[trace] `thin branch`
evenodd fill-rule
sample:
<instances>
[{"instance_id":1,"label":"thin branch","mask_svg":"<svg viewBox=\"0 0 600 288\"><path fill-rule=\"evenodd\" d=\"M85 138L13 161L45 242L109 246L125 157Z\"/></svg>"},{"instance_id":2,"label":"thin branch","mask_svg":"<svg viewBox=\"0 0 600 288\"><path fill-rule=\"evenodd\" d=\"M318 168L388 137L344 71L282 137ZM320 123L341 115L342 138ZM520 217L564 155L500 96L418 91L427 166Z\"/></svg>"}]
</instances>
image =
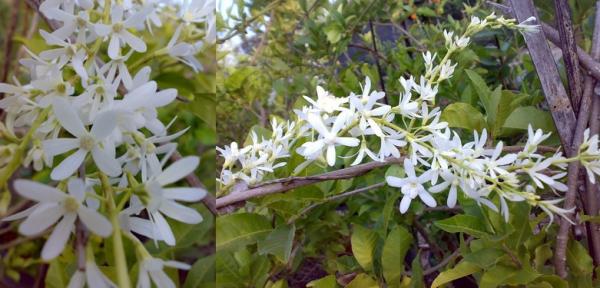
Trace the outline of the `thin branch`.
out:
<instances>
[{"instance_id":1,"label":"thin branch","mask_svg":"<svg viewBox=\"0 0 600 288\"><path fill-rule=\"evenodd\" d=\"M384 77L383 70L380 64L379 59L378 57L374 57L379 77L380 87L384 93L386 93L384 98L383 99L384 104L388 104L389 101L388 98L389 97L386 91L385 85L383 77ZM378 53L377 44L377 39L372 20L369 20L369 27L371 34L371 38L373 46L373 50L376 54L380 54Z\"/></svg>"},{"instance_id":2,"label":"thin branch","mask_svg":"<svg viewBox=\"0 0 600 288\"><path fill-rule=\"evenodd\" d=\"M596 82L594 78L587 76L585 80L584 89L584 98L587 97L592 98L589 126L592 135L594 134L598 134L600 110L600 106L599 95L594 93L594 86L596 86ZM586 226L588 234L588 241L595 266L600 266L600 225L594 223L586 222ZM597 183L593 184L586 178L586 184L585 201L584 201L586 213L589 215L597 215L600 204L597 197L598 187ZM595 20L592 41L592 45L590 53L594 60L600 60L600 1L596 1L596 7Z\"/></svg>"},{"instance_id":3,"label":"thin branch","mask_svg":"<svg viewBox=\"0 0 600 288\"><path fill-rule=\"evenodd\" d=\"M587 73L592 76L598 80L600 80L600 62L595 60L587 53L581 47L577 46L576 49L578 58L580 62L581 66L585 68ZM548 24L540 21L538 17L538 22L542 27L545 38L555 45L560 46L560 37L558 31ZM515 15L510 7L505 5L500 4L489 1L486 1L486 4L501 13L514 18ZM524 21L525 19L520 18L516 17L520 21ZM527 0L523 0L524 4Z\"/></svg>"},{"instance_id":4,"label":"thin branch","mask_svg":"<svg viewBox=\"0 0 600 288\"><path fill-rule=\"evenodd\" d=\"M308 206L302 210L297 214L288 220L288 226L311 210L325 203L337 200L348 197L368 191L382 187L386 185L385 181L375 184L350 191L332 196L319 201Z\"/></svg>"},{"instance_id":5,"label":"thin branch","mask_svg":"<svg viewBox=\"0 0 600 288\"><path fill-rule=\"evenodd\" d=\"M423 272L423 276L426 276L436 272L444 267L459 256L461 252L460 249L456 249L454 252L434 266L431 267L427 269ZM406 276L412 276L412 273L409 271L403 271L402 274ZM466 240L465 241L465 245L469 244L473 239L472 237L471 237Z\"/></svg>"},{"instance_id":6,"label":"thin branch","mask_svg":"<svg viewBox=\"0 0 600 288\"><path fill-rule=\"evenodd\" d=\"M579 106L580 106L582 94L582 89L581 84L583 83L579 67L579 63L577 53L576 51L577 47L575 40L571 18L571 11L569 5L566 0L554 0L555 8L555 15L560 38L560 44L566 69L567 83L569 88L572 106L575 113L577 116Z\"/></svg>"},{"instance_id":7,"label":"thin branch","mask_svg":"<svg viewBox=\"0 0 600 288\"><path fill-rule=\"evenodd\" d=\"M262 10L260 11L254 16L248 20L242 22L234 26L229 34L220 39L217 39L217 44L222 44L226 41L245 31L248 27L249 25L263 16L272 9L276 7L282 0L275 0L269 4Z\"/></svg>"}]
</instances>

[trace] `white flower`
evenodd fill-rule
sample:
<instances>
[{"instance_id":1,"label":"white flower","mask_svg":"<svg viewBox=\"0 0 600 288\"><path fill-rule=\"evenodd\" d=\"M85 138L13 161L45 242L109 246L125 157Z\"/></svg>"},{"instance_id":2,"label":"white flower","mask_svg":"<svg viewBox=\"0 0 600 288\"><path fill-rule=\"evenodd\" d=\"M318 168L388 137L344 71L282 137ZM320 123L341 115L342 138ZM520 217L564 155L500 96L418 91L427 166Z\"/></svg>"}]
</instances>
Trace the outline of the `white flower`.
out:
<instances>
[{"instance_id":1,"label":"white flower","mask_svg":"<svg viewBox=\"0 0 600 288\"><path fill-rule=\"evenodd\" d=\"M189 265L181 262L173 261L166 261L156 258L147 258L141 262L138 277L137 288L152 288L152 281L156 286L158 288L171 288L176 287L175 284L164 271L163 272L164 267L170 267L185 270L192 268Z\"/></svg>"},{"instance_id":2,"label":"white flower","mask_svg":"<svg viewBox=\"0 0 600 288\"><path fill-rule=\"evenodd\" d=\"M336 161L336 155L335 146L340 145L353 147L358 146L360 142L358 139L351 137L339 137L338 134L345 124L349 116L349 113L342 113L336 117L335 121L330 129L326 127L321 116L310 112L307 120L313 129L314 129L320 134L320 138L316 141L304 143L300 148L300 154L306 157L320 153L325 147L327 151L326 158L329 166L334 166Z\"/></svg>"},{"instance_id":3,"label":"white flower","mask_svg":"<svg viewBox=\"0 0 600 288\"><path fill-rule=\"evenodd\" d=\"M404 168L407 178L400 178L393 176L387 176L386 179L387 184L393 187L401 188L402 193L404 194L399 207L400 213L405 213L408 209L412 200L418 196L428 207L436 207L436 202L435 200L424 187L423 184L430 181L432 177L431 170L429 170L417 177L415 173L414 165L410 159L404 159Z\"/></svg>"},{"instance_id":4,"label":"white flower","mask_svg":"<svg viewBox=\"0 0 600 288\"><path fill-rule=\"evenodd\" d=\"M144 41L127 30L136 27L145 21L147 11L140 11L133 14L123 21L123 14L124 10L122 6L118 5L113 5L111 13L111 24L109 25L99 23L95 24L95 30L98 35L102 37L110 35L110 40L108 48L108 54L111 59L118 59L121 55L120 49L121 43L125 43L128 45L134 50L138 52L145 52L147 48Z\"/></svg>"},{"instance_id":5,"label":"white flower","mask_svg":"<svg viewBox=\"0 0 600 288\"><path fill-rule=\"evenodd\" d=\"M441 183L431 187L429 191L433 193L437 193L442 191L449 187L450 187L448 196L447 201L447 206L452 208L456 205L457 199L457 189L460 184L460 178L447 170L440 173L440 176L445 180Z\"/></svg>"},{"instance_id":6,"label":"white flower","mask_svg":"<svg viewBox=\"0 0 600 288\"><path fill-rule=\"evenodd\" d=\"M199 45L196 45L184 42L176 43L178 39L183 28L183 23L176 28L176 29L167 45L168 53L170 56L180 61L189 66L196 72L197 72L202 68L202 64L194 57L199 51Z\"/></svg>"},{"instance_id":7,"label":"white flower","mask_svg":"<svg viewBox=\"0 0 600 288\"><path fill-rule=\"evenodd\" d=\"M337 110L341 110L341 105L348 102L348 98L339 98L329 94L329 92L325 91L321 86L317 86L317 100L315 101L307 96L303 96L303 98L314 106L314 108L323 111L327 113L332 113Z\"/></svg>"},{"instance_id":8,"label":"white flower","mask_svg":"<svg viewBox=\"0 0 600 288\"><path fill-rule=\"evenodd\" d=\"M81 179L73 178L68 181L68 189L69 195L55 188L32 181L20 179L16 180L14 184L15 190L21 195L26 198L39 202L39 204L35 209L31 211L26 220L22 222L19 228L19 232L28 236L39 234L57 222L58 222L44 246L42 250L42 258L46 260L52 259L59 255L63 250L74 227L76 219L79 218L87 229L102 237L108 237L112 232L112 227L110 222L103 216L94 210L85 206L83 203L85 196L85 185Z\"/></svg>"},{"instance_id":9,"label":"white flower","mask_svg":"<svg viewBox=\"0 0 600 288\"><path fill-rule=\"evenodd\" d=\"M117 176L121 174L121 167L115 157L114 145L107 138L116 126L116 121L117 115L116 111L108 111L98 114L90 131L86 129L74 108L64 98L56 98L53 104L54 113L63 128L77 138L60 138L43 141L43 147L44 151L49 158L72 150L77 148L77 151L68 157L52 170L51 177L54 180L62 180L72 175L84 161L89 152L91 154L94 161L100 170L110 176Z\"/></svg>"},{"instance_id":10,"label":"white flower","mask_svg":"<svg viewBox=\"0 0 600 288\"><path fill-rule=\"evenodd\" d=\"M83 271L78 269L72 276L68 284L67 288L83 288L87 282L87 287L94 288L115 288L118 286L112 282L109 278L102 273L96 264L93 260L87 260L85 266L85 270Z\"/></svg>"},{"instance_id":11,"label":"white flower","mask_svg":"<svg viewBox=\"0 0 600 288\"><path fill-rule=\"evenodd\" d=\"M252 148L252 146L247 146L241 149L238 148L238 144L236 142L232 142L229 146L225 145L223 149L218 147L216 148L224 159L225 161L223 165L225 167L227 167L233 164L237 161L245 154L249 152Z\"/></svg>"},{"instance_id":12,"label":"white flower","mask_svg":"<svg viewBox=\"0 0 600 288\"><path fill-rule=\"evenodd\" d=\"M157 225L160 235L168 245L175 245L175 239L169 225L162 214L181 222L189 224L196 224L202 222L202 216L195 210L178 203L174 200L193 202L201 200L207 193L205 189L191 187L169 188L164 188L164 186L177 182L195 170L199 163L199 157L189 156L181 159L175 162L161 173L150 178L144 185L145 189L148 193L149 199L145 206L149 213L152 221Z\"/></svg>"}]
</instances>

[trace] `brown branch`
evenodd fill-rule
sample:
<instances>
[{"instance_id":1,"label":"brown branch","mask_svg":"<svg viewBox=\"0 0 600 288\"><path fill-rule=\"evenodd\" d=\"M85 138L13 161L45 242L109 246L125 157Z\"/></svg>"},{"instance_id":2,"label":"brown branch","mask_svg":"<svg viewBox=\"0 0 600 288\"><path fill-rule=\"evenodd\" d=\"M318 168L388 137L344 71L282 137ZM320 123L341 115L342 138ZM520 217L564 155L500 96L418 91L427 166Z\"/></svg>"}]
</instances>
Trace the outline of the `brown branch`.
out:
<instances>
[{"instance_id":1,"label":"brown branch","mask_svg":"<svg viewBox=\"0 0 600 288\"><path fill-rule=\"evenodd\" d=\"M549 47L544 33L525 33L524 38L535 66L538 75L556 127L563 147L570 147L573 137L576 118L571 105L570 100L561 81L555 62ZM539 19L532 0L510 0L512 10L517 20L521 22L533 16ZM571 151L564 151L568 153Z\"/></svg>"},{"instance_id":2,"label":"brown branch","mask_svg":"<svg viewBox=\"0 0 600 288\"><path fill-rule=\"evenodd\" d=\"M591 75L598 80L600 80L600 62L595 60L587 53L581 47L577 46L576 49L578 58L582 67L586 69L587 73ZM538 20L541 26L543 31L546 38L555 45L560 46L560 37L558 31L548 24ZM515 15L510 7L505 5L500 4L489 1L486 1L486 4L501 13L514 18ZM518 21L523 21L527 18L523 19L517 17ZM526 3L522 3L521 5L529 5Z\"/></svg>"},{"instance_id":3,"label":"brown branch","mask_svg":"<svg viewBox=\"0 0 600 288\"><path fill-rule=\"evenodd\" d=\"M325 181L334 180L345 179L357 177L375 169L393 164L402 163L403 158L389 158L381 162L371 162L350 167L313 176L299 177L291 177L280 179L243 191L237 192L216 199L216 207L219 209L232 204L253 198L276 193L285 192L297 188Z\"/></svg>"},{"instance_id":4,"label":"brown branch","mask_svg":"<svg viewBox=\"0 0 600 288\"><path fill-rule=\"evenodd\" d=\"M560 40L560 44L566 69L567 82L570 92L570 96L573 109L576 115L581 102L582 90L581 84L583 83L579 67L579 63L577 53L577 45L575 40L571 17L571 10L566 0L554 0L555 8L555 14Z\"/></svg>"},{"instance_id":5,"label":"brown branch","mask_svg":"<svg viewBox=\"0 0 600 288\"><path fill-rule=\"evenodd\" d=\"M592 99L590 118L588 121L591 134L598 134L598 126L599 128L598 116L600 113L600 103L598 100L598 95L594 93L594 86L596 86L596 82L593 77L587 76L585 80L584 89L584 98L588 97ZM586 222L586 226L588 235L588 243L595 266L600 266L600 225L594 223ZM598 191L598 184L593 184L586 178L585 183L586 183L584 199L585 199L584 204L586 214L591 215L597 215L600 204L596 195ZM595 20L592 41L592 45L590 53L594 60L600 60L600 1L596 1L596 7Z\"/></svg>"},{"instance_id":6,"label":"brown branch","mask_svg":"<svg viewBox=\"0 0 600 288\"><path fill-rule=\"evenodd\" d=\"M208 193L207 193L205 197L201 200L204 204L213 215L217 215L217 210L215 206L215 198L212 194ZM186 176L186 180L190 186L195 187L206 189L206 188L202 183L198 177L193 173L190 173L190 174ZM181 154L180 153L176 151L171 157L171 161L176 161L182 158Z\"/></svg>"}]
</instances>

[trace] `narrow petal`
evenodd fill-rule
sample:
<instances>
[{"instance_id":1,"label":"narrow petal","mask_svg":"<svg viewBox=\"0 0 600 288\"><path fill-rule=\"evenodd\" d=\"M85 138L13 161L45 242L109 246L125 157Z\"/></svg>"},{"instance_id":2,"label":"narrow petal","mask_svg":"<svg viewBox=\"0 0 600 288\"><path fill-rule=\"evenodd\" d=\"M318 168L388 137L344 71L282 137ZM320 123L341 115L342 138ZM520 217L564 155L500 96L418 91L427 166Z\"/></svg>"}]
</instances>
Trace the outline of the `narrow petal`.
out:
<instances>
[{"instance_id":1,"label":"narrow petal","mask_svg":"<svg viewBox=\"0 0 600 288\"><path fill-rule=\"evenodd\" d=\"M21 179L17 179L14 183L14 187L17 192L22 196L26 198L40 202L59 202L63 200L66 195L61 191L53 187L39 183L34 181Z\"/></svg>"},{"instance_id":2,"label":"narrow petal","mask_svg":"<svg viewBox=\"0 0 600 288\"><path fill-rule=\"evenodd\" d=\"M437 204L434 198L429 193L425 192L422 192L418 194L420 198L427 206L432 207L436 207Z\"/></svg>"},{"instance_id":3,"label":"narrow petal","mask_svg":"<svg viewBox=\"0 0 600 288\"><path fill-rule=\"evenodd\" d=\"M198 201L202 199L206 196L207 192L206 190L199 188L164 188L164 197L168 199L192 202Z\"/></svg>"},{"instance_id":4,"label":"narrow petal","mask_svg":"<svg viewBox=\"0 0 600 288\"><path fill-rule=\"evenodd\" d=\"M401 178L392 176L387 176L386 179L387 184L390 186L399 188L403 186L407 183L406 179Z\"/></svg>"},{"instance_id":5,"label":"narrow petal","mask_svg":"<svg viewBox=\"0 0 600 288\"><path fill-rule=\"evenodd\" d=\"M168 223L164 217L159 213L161 212L154 212L152 213L151 214L153 219L160 234L162 239L164 239L165 243L171 246L175 245L175 239L172 231Z\"/></svg>"},{"instance_id":6,"label":"narrow petal","mask_svg":"<svg viewBox=\"0 0 600 288\"><path fill-rule=\"evenodd\" d=\"M405 213L408 209L410 205L412 199L409 196L405 195L402 199L399 208L401 214Z\"/></svg>"},{"instance_id":7,"label":"narrow petal","mask_svg":"<svg viewBox=\"0 0 600 288\"><path fill-rule=\"evenodd\" d=\"M24 235L29 236L38 234L42 232L51 226L55 224L64 213L63 209L56 203L41 206L30 214L25 221L23 221L19 227L19 232Z\"/></svg>"},{"instance_id":8,"label":"narrow petal","mask_svg":"<svg viewBox=\"0 0 600 288\"><path fill-rule=\"evenodd\" d=\"M113 34L110 39L110 40L108 48L108 54L111 59L115 59L119 58L120 54L120 43L119 38L118 36Z\"/></svg>"},{"instance_id":9,"label":"narrow petal","mask_svg":"<svg viewBox=\"0 0 600 288\"><path fill-rule=\"evenodd\" d=\"M148 102L148 105L152 107L161 107L167 105L171 103L176 99L177 95L177 90L175 89L167 89L160 91L154 95L151 95L153 96L147 98Z\"/></svg>"},{"instance_id":10,"label":"narrow petal","mask_svg":"<svg viewBox=\"0 0 600 288\"><path fill-rule=\"evenodd\" d=\"M85 195L85 184L83 180L79 178L70 178L68 182L67 191L68 189L69 194L79 201L80 203L84 201Z\"/></svg>"},{"instance_id":11,"label":"narrow petal","mask_svg":"<svg viewBox=\"0 0 600 288\"><path fill-rule=\"evenodd\" d=\"M57 119L63 128L73 135L79 137L85 134L86 130L77 112L73 107L66 99L58 97L53 98L53 108L54 114Z\"/></svg>"},{"instance_id":12,"label":"narrow petal","mask_svg":"<svg viewBox=\"0 0 600 288\"><path fill-rule=\"evenodd\" d=\"M103 139L110 135L117 126L118 112L115 110L109 110L98 114L94 120L94 123L91 129L91 134L95 136L97 140Z\"/></svg>"},{"instance_id":13,"label":"narrow petal","mask_svg":"<svg viewBox=\"0 0 600 288\"><path fill-rule=\"evenodd\" d=\"M201 215L197 211L193 209L177 203L174 201L166 200L161 203L159 210L169 217L184 223L191 224L195 224L200 223L203 219Z\"/></svg>"},{"instance_id":14,"label":"narrow petal","mask_svg":"<svg viewBox=\"0 0 600 288\"><path fill-rule=\"evenodd\" d=\"M50 260L56 257L61 254L64 249L67 242L74 227L74 223L76 219L76 214L72 213L67 213L54 229L48 240L43 247L41 255L44 260Z\"/></svg>"},{"instance_id":15,"label":"narrow petal","mask_svg":"<svg viewBox=\"0 0 600 288\"><path fill-rule=\"evenodd\" d=\"M134 50L141 53L145 52L147 48L145 42L128 31L127 30L123 30L120 34L123 40Z\"/></svg>"},{"instance_id":16,"label":"narrow petal","mask_svg":"<svg viewBox=\"0 0 600 288\"><path fill-rule=\"evenodd\" d=\"M329 166L334 166L336 161L336 155L335 146L333 145L328 145L327 149L327 153L326 158L327 156L327 162Z\"/></svg>"},{"instance_id":17,"label":"narrow petal","mask_svg":"<svg viewBox=\"0 0 600 288\"><path fill-rule=\"evenodd\" d=\"M356 138L348 137L337 137L335 140L336 143L342 145L351 147L355 147L359 145L361 141Z\"/></svg>"},{"instance_id":18,"label":"narrow petal","mask_svg":"<svg viewBox=\"0 0 600 288\"><path fill-rule=\"evenodd\" d=\"M80 149L74 153L69 156L65 159L57 166L52 170L51 175L51 179L59 181L65 179L74 174L74 173L81 165L85 159L87 151Z\"/></svg>"},{"instance_id":19,"label":"narrow petal","mask_svg":"<svg viewBox=\"0 0 600 288\"><path fill-rule=\"evenodd\" d=\"M42 143L42 147L46 156L50 157L54 157L55 155L59 155L74 149L79 146L79 140L71 138L58 138L56 139L44 140Z\"/></svg>"},{"instance_id":20,"label":"narrow petal","mask_svg":"<svg viewBox=\"0 0 600 288\"><path fill-rule=\"evenodd\" d=\"M110 156L107 152L97 147L92 150L92 157L94 161L100 170L110 176L113 177L120 175L122 171L122 169L119 163L115 158Z\"/></svg>"},{"instance_id":21,"label":"narrow petal","mask_svg":"<svg viewBox=\"0 0 600 288\"><path fill-rule=\"evenodd\" d=\"M190 156L180 159L169 166L169 167L156 177L156 180L163 186L176 182L181 179L193 172L199 164L199 158L195 156Z\"/></svg>"},{"instance_id":22,"label":"narrow petal","mask_svg":"<svg viewBox=\"0 0 600 288\"><path fill-rule=\"evenodd\" d=\"M79 208L78 213L80 219L84 224L87 228L97 235L103 237L107 237L111 235L113 227L109 221L103 216L99 213L87 207L83 206Z\"/></svg>"}]
</instances>

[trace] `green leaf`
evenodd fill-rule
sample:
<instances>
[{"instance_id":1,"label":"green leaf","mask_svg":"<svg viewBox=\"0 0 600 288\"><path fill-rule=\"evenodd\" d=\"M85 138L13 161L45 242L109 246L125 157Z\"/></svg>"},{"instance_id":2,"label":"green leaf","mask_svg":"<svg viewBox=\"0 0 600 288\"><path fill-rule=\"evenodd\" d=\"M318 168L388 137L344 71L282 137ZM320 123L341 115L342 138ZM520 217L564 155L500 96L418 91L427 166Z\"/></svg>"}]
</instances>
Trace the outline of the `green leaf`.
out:
<instances>
[{"instance_id":1,"label":"green leaf","mask_svg":"<svg viewBox=\"0 0 600 288\"><path fill-rule=\"evenodd\" d=\"M462 128L471 131L475 130L480 131L486 127L484 116L474 107L467 103L452 103L446 107L443 111L441 116L441 120L448 122L450 127Z\"/></svg>"},{"instance_id":2,"label":"green leaf","mask_svg":"<svg viewBox=\"0 0 600 288\"><path fill-rule=\"evenodd\" d=\"M323 30L325 33L327 37L327 39L331 44L335 44L341 40L343 29L339 23L335 22L332 22L326 26Z\"/></svg>"},{"instance_id":3,"label":"green leaf","mask_svg":"<svg viewBox=\"0 0 600 288\"><path fill-rule=\"evenodd\" d=\"M335 275L329 275L327 276L316 280L310 281L312 282L307 283L306 287L319 288L334 288L338 287Z\"/></svg>"},{"instance_id":4,"label":"green leaf","mask_svg":"<svg viewBox=\"0 0 600 288\"><path fill-rule=\"evenodd\" d=\"M237 70L226 78L225 82L225 86L228 90L233 91L240 89L247 78L251 75L256 72L256 69L252 67L244 67L242 68Z\"/></svg>"},{"instance_id":5,"label":"green leaf","mask_svg":"<svg viewBox=\"0 0 600 288\"><path fill-rule=\"evenodd\" d=\"M189 107L189 110L193 112L196 116L203 120L210 127L214 130L216 130L216 109L215 111L216 103L215 99L217 94L205 93L207 94L195 94L194 99L191 103L191 105L186 103L178 103L178 107Z\"/></svg>"},{"instance_id":6,"label":"green leaf","mask_svg":"<svg viewBox=\"0 0 600 288\"><path fill-rule=\"evenodd\" d=\"M367 271L372 270L373 266L373 259L377 238L377 234L370 230L359 225L354 225L353 227L354 229L351 237L351 241L352 251L356 259L361 266Z\"/></svg>"},{"instance_id":7,"label":"green leaf","mask_svg":"<svg viewBox=\"0 0 600 288\"><path fill-rule=\"evenodd\" d=\"M468 215L455 215L455 216L445 219L434 222L434 225L447 232L452 233L460 233L458 232L466 233L479 238L483 238L490 235L485 231L485 226L481 219L474 216Z\"/></svg>"},{"instance_id":8,"label":"green leaf","mask_svg":"<svg viewBox=\"0 0 600 288\"><path fill-rule=\"evenodd\" d=\"M431 288L439 287L445 284L472 274L477 272L482 269L478 266L469 262L463 261L459 263L453 268L442 272L435 278L432 284Z\"/></svg>"},{"instance_id":9,"label":"green leaf","mask_svg":"<svg viewBox=\"0 0 600 288\"><path fill-rule=\"evenodd\" d=\"M69 281L66 277L65 268L58 258L56 258L50 262L45 280L45 287L52 288L60 288L67 287L68 281Z\"/></svg>"},{"instance_id":10,"label":"green leaf","mask_svg":"<svg viewBox=\"0 0 600 288\"><path fill-rule=\"evenodd\" d=\"M584 222L588 222L593 223L600 224L600 215L593 216L589 215L580 215L580 221Z\"/></svg>"},{"instance_id":11,"label":"green leaf","mask_svg":"<svg viewBox=\"0 0 600 288\"><path fill-rule=\"evenodd\" d=\"M388 284L400 282L401 274L404 270L404 258L412 242L412 236L403 226L398 226L391 231L384 242L381 259L381 263L384 277Z\"/></svg>"},{"instance_id":12,"label":"green leaf","mask_svg":"<svg viewBox=\"0 0 600 288\"><path fill-rule=\"evenodd\" d=\"M541 275L535 271L531 269L519 268L499 264L491 268L484 273L479 284L481 288L493 288L506 285L525 285L535 280L535 279Z\"/></svg>"},{"instance_id":13,"label":"green leaf","mask_svg":"<svg viewBox=\"0 0 600 288\"><path fill-rule=\"evenodd\" d=\"M260 255L269 254L276 256L278 260L284 263L288 262L292 249L295 232L295 225L288 226L284 225L275 229L263 240L258 241L258 251Z\"/></svg>"},{"instance_id":14,"label":"green leaf","mask_svg":"<svg viewBox=\"0 0 600 288\"><path fill-rule=\"evenodd\" d=\"M211 255L200 258L196 261L188 272L183 288L189 288L204 287L206 284L215 282L215 255Z\"/></svg>"},{"instance_id":15,"label":"green leaf","mask_svg":"<svg viewBox=\"0 0 600 288\"><path fill-rule=\"evenodd\" d=\"M499 262L500 258L506 254L503 250L491 247L487 247L480 250L464 255L464 259L468 262L474 264L483 269L486 269L494 265Z\"/></svg>"},{"instance_id":16,"label":"green leaf","mask_svg":"<svg viewBox=\"0 0 600 288\"><path fill-rule=\"evenodd\" d=\"M254 243L271 232L272 230L270 222L265 216L251 213L239 213L218 217L216 221L216 246L217 250L232 249L240 246Z\"/></svg>"},{"instance_id":17,"label":"green leaf","mask_svg":"<svg viewBox=\"0 0 600 288\"><path fill-rule=\"evenodd\" d=\"M359 273L345 288L378 288L380 287L376 281L375 279L368 275L363 273Z\"/></svg>"},{"instance_id":18,"label":"green leaf","mask_svg":"<svg viewBox=\"0 0 600 288\"><path fill-rule=\"evenodd\" d=\"M535 107L531 106L517 107L509 116L506 120L503 126L505 128L509 128L525 130L528 129L529 123L535 129L542 129L543 131L550 132L555 130L552 118L549 112L541 110Z\"/></svg>"},{"instance_id":19,"label":"green leaf","mask_svg":"<svg viewBox=\"0 0 600 288\"><path fill-rule=\"evenodd\" d=\"M412 271L412 275L410 284L411 288L422 288L424 287L423 274L423 269L420 260L421 259L420 254L420 249L416 256L413 260L411 266Z\"/></svg>"},{"instance_id":20,"label":"green leaf","mask_svg":"<svg viewBox=\"0 0 600 288\"><path fill-rule=\"evenodd\" d=\"M489 119L491 113L490 112L492 106L490 102L490 96L492 92L485 82L483 78L476 72L472 70L466 69L465 72L470 81L473 86L474 90L477 94L483 105L485 109Z\"/></svg>"},{"instance_id":21,"label":"green leaf","mask_svg":"<svg viewBox=\"0 0 600 288\"><path fill-rule=\"evenodd\" d=\"M437 16L437 13L435 11L428 7L424 6L420 6L421 7L418 7L416 12L418 16L435 17Z\"/></svg>"},{"instance_id":22,"label":"green leaf","mask_svg":"<svg viewBox=\"0 0 600 288\"><path fill-rule=\"evenodd\" d=\"M593 263L592 259L588 253L587 249L579 242L575 240L570 240L568 244L567 251L567 263L570 271L573 275L582 276L592 273L593 269Z\"/></svg>"}]
</instances>

